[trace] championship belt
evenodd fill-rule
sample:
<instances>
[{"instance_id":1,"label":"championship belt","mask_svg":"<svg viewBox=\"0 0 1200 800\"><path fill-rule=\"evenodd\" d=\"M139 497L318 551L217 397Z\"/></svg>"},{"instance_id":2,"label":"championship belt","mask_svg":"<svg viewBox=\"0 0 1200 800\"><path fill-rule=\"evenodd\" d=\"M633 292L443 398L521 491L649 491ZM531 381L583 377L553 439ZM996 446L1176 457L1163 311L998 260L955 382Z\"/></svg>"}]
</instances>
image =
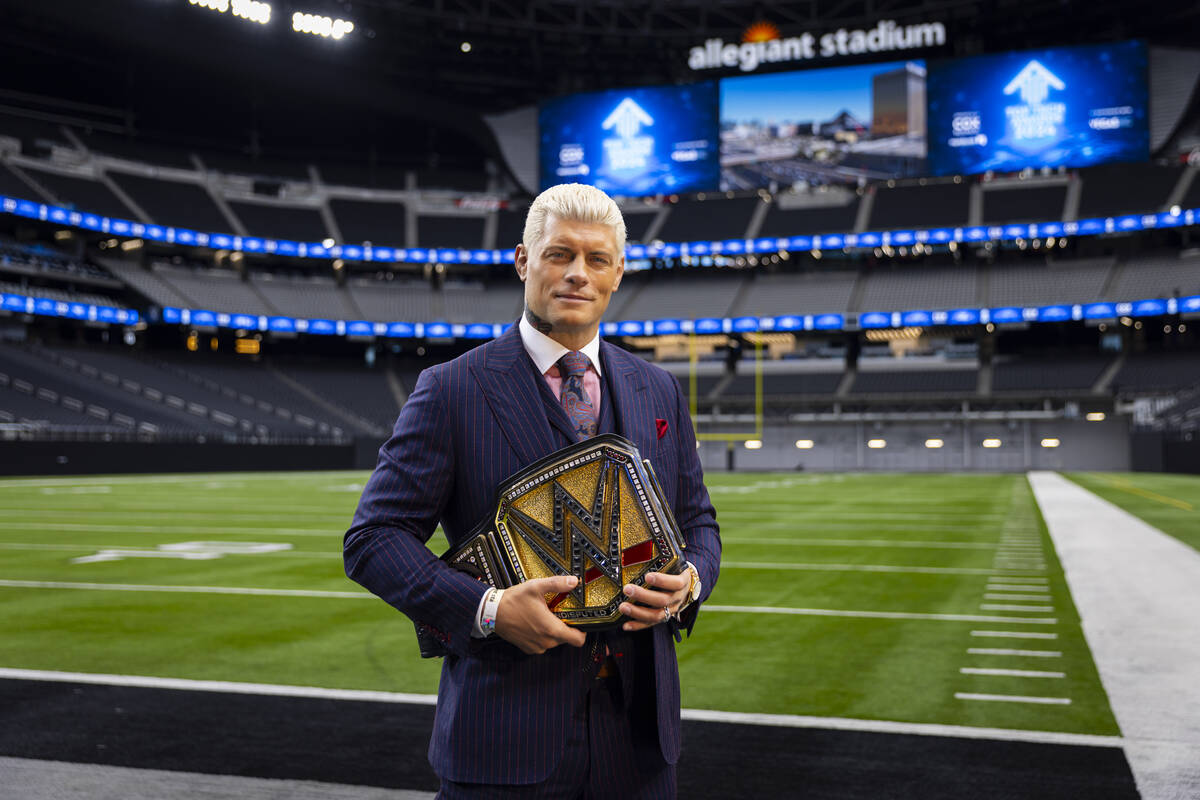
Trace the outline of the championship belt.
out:
<instances>
[{"instance_id":1,"label":"championship belt","mask_svg":"<svg viewBox=\"0 0 1200 800\"><path fill-rule=\"evenodd\" d=\"M648 460L643 460L634 444L617 434L601 434L554 452L499 484L495 516L482 521L465 540L442 556L443 561L489 585L501 589L535 578L576 575L579 579L573 591L545 595L549 607L564 623L589 630L617 627L625 618L617 608L626 598L622 590L626 584L645 586L644 574L654 571L678 574L685 568L684 542ZM448 654L434 629L419 621L416 626L422 657L433 657Z\"/></svg>"}]
</instances>

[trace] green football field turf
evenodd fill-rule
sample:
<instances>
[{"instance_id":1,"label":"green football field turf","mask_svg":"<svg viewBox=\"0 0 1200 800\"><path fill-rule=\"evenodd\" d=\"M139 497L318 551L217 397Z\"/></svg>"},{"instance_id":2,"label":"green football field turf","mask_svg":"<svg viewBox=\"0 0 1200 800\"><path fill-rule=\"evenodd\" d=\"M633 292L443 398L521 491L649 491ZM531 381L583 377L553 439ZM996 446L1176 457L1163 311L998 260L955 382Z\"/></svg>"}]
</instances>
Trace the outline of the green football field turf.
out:
<instances>
[{"instance_id":1,"label":"green football field turf","mask_svg":"<svg viewBox=\"0 0 1200 800\"><path fill-rule=\"evenodd\" d=\"M691 638L679 647L685 707L1104 734L1118 734L1062 574L1027 483L1021 475L794 474L712 474L708 480L726 544L721 579ZM0 667L435 693L439 663L419 659L410 622L345 578L339 548L366 474L332 473L176 475L0 480ZM189 542L285 544L289 549L198 560L147 556L159 548ZM108 560L78 560L121 548L130 551ZM296 595L255 594L244 590L296 590ZM1008 696L1041 700L986 700L977 696Z\"/></svg>"},{"instance_id":2,"label":"green football field turf","mask_svg":"<svg viewBox=\"0 0 1200 800\"><path fill-rule=\"evenodd\" d=\"M1144 473L1071 473L1067 476L1089 490L1200 551L1200 476L1192 475Z\"/></svg>"}]
</instances>

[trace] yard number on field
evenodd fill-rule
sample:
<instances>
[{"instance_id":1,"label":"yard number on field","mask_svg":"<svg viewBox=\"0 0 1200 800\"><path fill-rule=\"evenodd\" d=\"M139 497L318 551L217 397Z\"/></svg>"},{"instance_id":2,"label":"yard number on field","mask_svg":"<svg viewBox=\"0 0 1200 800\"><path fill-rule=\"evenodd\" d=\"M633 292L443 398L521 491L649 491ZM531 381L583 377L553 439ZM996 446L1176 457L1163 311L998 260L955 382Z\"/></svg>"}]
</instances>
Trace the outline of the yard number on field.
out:
<instances>
[{"instance_id":1,"label":"yard number on field","mask_svg":"<svg viewBox=\"0 0 1200 800\"><path fill-rule=\"evenodd\" d=\"M72 559L71 563L80 564L121 560L127 558L169 558L195 560L208 560L220 558L226 555L248 555L283 551L292 549L291 543L221 542L193 541L158 545L156 549L103 549L95 554Z\"/></svg>"}]
</instances>

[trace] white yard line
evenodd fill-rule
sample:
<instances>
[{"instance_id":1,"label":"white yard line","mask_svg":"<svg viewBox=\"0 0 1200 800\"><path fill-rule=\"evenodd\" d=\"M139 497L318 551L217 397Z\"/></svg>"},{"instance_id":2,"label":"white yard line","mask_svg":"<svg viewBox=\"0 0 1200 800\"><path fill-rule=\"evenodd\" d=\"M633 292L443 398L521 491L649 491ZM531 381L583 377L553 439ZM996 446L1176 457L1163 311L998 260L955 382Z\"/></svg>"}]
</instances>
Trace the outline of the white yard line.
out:
<instances>
[{"instance_id":1,"label":"white yard line","mask_svg":"<svg viewBox=\"0 0 1200 800\"><path fill-rule=\"evenodd\" d=\"M991 648L968 648L967 653L971 655L986 655L1028 657L1056 658L1063 656L1061 651L1030 650L1018 649Z\"/></svg>"},{"instance_id":2,"label":"white yard line","mask_svg":"<svg viewBox=\"0 0 1200 800\"><path fill-rule=\"evenodd\" d=\"M157 548L141 545L83 544L10 543L0 542L0 550L55 551L67 551L71 552L105 550L145 550L152 553ZM281 550L272 552L269 555L276 556L320 558L342 558L343 554L340 548L324 551ZM240 553L230 552L225 555L237 555Z\"/></svg>"},{"instance_id":3,"label":"white yard line","mask_svg":"<svg viewBox=\"0 0 1200 800\"><path fill-rule=\"evenodd\" d=\"M186 524L174 524L168 516L161 525L144 525L85 523L39 522L0 522L0 529L61 531L66 532L121 532L174 534L178 532L194 532L212 534L228 534L232 535L272 533L293 536L309 536L331 538L340 538L344 536L344 531L335 529L292 528L265 526L210 526Z\"/></svg>"},{"instance_id":4,"label":"white yard line","mask_svg":"<svg viewBox=\"0 0 1200 800\"><path fill-rule=\"evenodd\" d=\"M994 592L990 591L984 594L984 599L988 600L1043 601L1047 599L1045 595L1031 594L1020 594L1004 592Z\"/></svg>"},{"instance_id":5,"label":"white yard line","mask_svg":"<svg viewBox=\"0 0 1200 800\"><path fill-rule=\"evenodd\" d=\"M1010 631L972 630L969 635L977 637L1012 638L1033 639L1040 639L1053 640L1058 638L1058 633L1034 632Z\"/></svg>"},{"instance_id":6,"label":"white yard line","mask_svg":"<svg viewBox=\"0 0 1200 800\"><path fill-rule=\"evenodd\" d=\"M1143 800L1200 796L1200 683L1197 679L1197 666L1200 662L1200 625L1196 624L1200 600L1200 552L1053 472L1030 472L1029 481L1058 554L1092 654L1118 724L1126 736L1126 753Z\"/></svg>"},{"instance_id":7,"label":"white yard line","mask_svg":"<svg viewBox=\"0 0 1200 800\"><path fill-rule=\"evenodd\" d=\"M956 699L965 700L1024 703L1031 704L1067 705L1071 703L1070 698L1054 697L1025 696L958 692L954 694Z\"/></svg>"},{"instance_id":8,"label":"white yard line","mask_svg":"<svg viewBox=\"0 0 1200 800\"><path fill-rule=\"evenodd\" d=\"M735 535L722 535L722 543L726 545L733 544L763 544L775 546L801 546L860 547L959 549L990 549L996 546L990 543L951 541L940 542L936 541L836 539L788 539L765 537L742 537Z\"/></svg>"},{"instance_id":9,"label":"white yard line","mask_svg":"<svg viewBox=\"0 0 1200 800\"><path fill-rule=\"evenodd\" d=\"M1049 605L1010 604L996 603L984 603L980 605L980 610L991 611L1012 611L1035 612L1054 612L1054 607Z\"/></svg>"},{"instance_id":10,"label":"white yard line","mask_svg":"<svg viewBox=\"0 0 1200 800\"><path fill-rule=\"evenodd\" d=\"M825 616L915 620L929 620L963 622L1002 622L1024 624L1055 624L1057 620L1049 618L1035 618L938 613L874 611L770 607L720 605L704 604L702 610L708 612L739 613L768 613L811 616Z\"/></svg>"},{"instance_id":11,"label":"white yard line","mask_svg":"<svg viewBox=\"0 0 1200 800\"><path fill-rule=\"evenodd\" d=\"M1026 677L1039 678L1053 678L1058 679L1065 678L1065 672L1029 670L992 668L964 667L959 670L961 674L989 676Z\"/></svg>"},{"instance_id":12,"label":"white yard line","mask_svg":"<svg viewBox=\"0 0 1200 800\"><path fill-rule=\"evenodd\" d=\"M1122 747L1121 737L1040 731L842 718L738 712L684 708L681 717L689 720L787 727L871 732L1105 747ZM68 682L181 690L323 698L340 700L403 703L429 705L435 702L435 696L431 695L279 685L150 677L0 668L0 679Z\"/></svg>"},{"instance_id":13,"label":"white yard line","mask_svg":"<svg viewBox=\"0 0 1200 800\"><path fill-rule=\"evenodd\" d=\"M337 599L372 600L376 597L366 592L319 590L275 589L244 587L139 584L12 580L0 580L0 588L55 589L76 590L216 594ZM848 617L857 618L970 622L1000 622L1016 624L1054 624L1056 620L1049 618L1041 618L912 612L796 608L784 607L719 605L707 604L702 607L709 613L734 613Z\"/></svg>"},{"instance_id":14,"label":"white yard line","mask_svg":"<svg viewBox=\"0 0 1200 800\"><path fill-rule=\"evenodd\" d=\"M1014 584L1018 583L1025 584L1047 584L1049 579L1045 577L1037 576L1020 577L1014 576L990 579L994 582L1002 580L1006 583Z\"/></svg>"},{"instance_id":15,"label":"white yard line","mask_svg":"<svg viewBox=\"0 0 1200 800\"><path fill-rule=\"evenodd\" d=\"M0 587L11 588L60 589L81 590L216 594L319 598L358 599L376 600L376 596L366 592L283 589L272 589L248 587L234 587L108 583L50 581L0 580Z\"/></svg>"},{"instance_id":16,"label":"white yard line","mask_svg":"<svg viewBox=\"0 0 1200 800\"><path fill-rule=\"evenodd\" d=\"M990 592L1041 592L1046 593L1050 591L1049 587L1034 585L1019 585L1004 583L989 583L986 588Z\"/></svg>"},{"instance_id":17,"label":"white yard line","mask_svg":"<svg viewBox=\"0 0 1200 800\"><path fill-rule=\"evenodd\" d=\"M996 575L1005 572L1022 570L1010 570L998 568L934 567L917 566L820 563L759 562L721 561L721 569L780 570L852 571L903 573L931 574L980 575Z\"/></svg>"}]
</instances>

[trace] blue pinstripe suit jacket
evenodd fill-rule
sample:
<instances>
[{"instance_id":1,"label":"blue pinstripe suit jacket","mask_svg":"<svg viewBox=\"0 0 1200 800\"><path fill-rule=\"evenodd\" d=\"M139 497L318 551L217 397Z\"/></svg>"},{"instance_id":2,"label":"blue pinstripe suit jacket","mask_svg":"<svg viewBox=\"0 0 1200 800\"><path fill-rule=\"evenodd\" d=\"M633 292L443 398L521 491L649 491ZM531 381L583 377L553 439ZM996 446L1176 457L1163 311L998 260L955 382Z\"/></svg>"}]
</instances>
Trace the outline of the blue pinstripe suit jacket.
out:
<instances>
[{"instance_id":1,"label":"blue pinstripe suit jacket","mask_svg":"<svg viewBox=\"0 0 1200 800\"><path fill-rule=\"evenodd\" d=\"M563 438L550 427L568 425L547 413L538 379L515 324L499 338L450 361L422 372L370 477L345 540L346 574L399 610L440 630L452 654L444 659L429 759L439 776L461 782L522 784L543 781L560 761L571 719L586 691L591 668L588 650L561 645L541 655L527 656L506 642L469 637L485 586L446 565L425 545L440 521L452 545L465 537L479 520L495 513L495 488L502 479L559 448ZM704 600L717 581L721 548L715 513L703 484L692 424L679 384L670 374L603 341L600 354L619 430L652 463L687 542L687 557L701 573ZM680 749L679 680L673 639L665 625L634 635L652 637L659 741L666 762L676 763ZM692 605L683 617L690 632L699 604ZM668 428L660 440L655 420L667 420Z\"/></svg>"}]
</instances>

